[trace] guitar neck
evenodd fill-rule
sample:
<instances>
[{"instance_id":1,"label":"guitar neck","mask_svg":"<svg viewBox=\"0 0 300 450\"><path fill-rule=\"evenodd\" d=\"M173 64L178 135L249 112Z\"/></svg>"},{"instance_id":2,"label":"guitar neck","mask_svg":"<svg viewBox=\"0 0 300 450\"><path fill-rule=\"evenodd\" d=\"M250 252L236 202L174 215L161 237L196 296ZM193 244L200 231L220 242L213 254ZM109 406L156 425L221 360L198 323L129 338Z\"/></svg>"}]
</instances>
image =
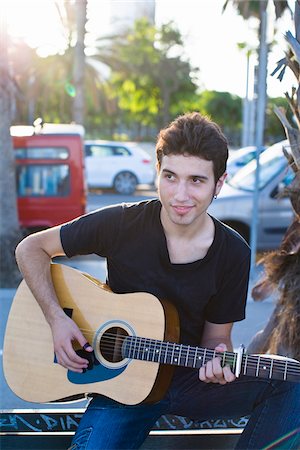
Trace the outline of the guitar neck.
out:
<instances>
[{"instance_id":1,"label":"guitar neck","mask_svg":"<svg viewBox=\"0 0 300 450\"><path fill-rule=\"evenodd\" d=\"M208 361L215 357L220 357L222 366L228 365L234 373L238 360L238 353L230 352L219 352L206 348L175 343L166 342L158 340L133 336L128 336L124 341L122 348L123 357L134 359L178 366L198 369ZM298 361L286 358L271 357L267 355L253 355L243 354L241 360L240 375L244 375L263 378L300 382L300 364Z\"/></svg>"}]
</instances>

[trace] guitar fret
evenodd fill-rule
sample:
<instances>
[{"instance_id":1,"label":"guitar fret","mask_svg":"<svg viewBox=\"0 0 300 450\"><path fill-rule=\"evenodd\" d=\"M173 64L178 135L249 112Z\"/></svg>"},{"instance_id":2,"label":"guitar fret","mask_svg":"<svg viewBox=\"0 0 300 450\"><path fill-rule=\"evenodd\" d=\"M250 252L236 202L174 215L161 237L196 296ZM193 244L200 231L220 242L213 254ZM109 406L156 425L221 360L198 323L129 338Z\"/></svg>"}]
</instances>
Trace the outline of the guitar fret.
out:
<instances>
[{"instance_id":1,"label":"guitar fret","mask_svg":"<svg viewBox=\"0 0 300 450\"><path fill-rule=\"evenodd\" d=\"M245 360L243 374L246 375L247 371L247 365L248 359L248 355L245 356Z\"/></svg>"},{"instance_id":2,"label":"guitar fret","mask_svg":"<svg viewBox=\"0 0 300 450\"><path fill-rule=\"evenodd\" d=\"M155 354L156 348L156 341L154 340L149 340L149 361L152 361L153 363Z\"/></svg>"},{"instance_id":3,"label":"guitar fret","mask_svg":"<svg viewBox=\"0 0 300 450\"><path fill-rule=\"evenodd\" d=\"M269 377L270 371L270 369L271 361L267 358L262 357L261 361L263 365L262 365L261 369L263 370L263 375L259 374L259 376L268 377ZM269 374L267 372L268 370Z\"/></svg>"},{"instance_id":4,"label":"guitar fret","mask_svg":"<svg viewBox=\"0 0 300 450\"><path fill-rule=\"evenodd\" d=\"M139 344L137 350L137 355L136 353L137 359L139 359L140 355L140 351L141 345L142 341L141 343L141 338L138 339Z\"/></svg>"},{"instance_id":5,"label":"guitar fret","mask_svg":"<svg viewBox=\"0 0 300 450\"><path fill-rule=\"evenodd\" d=\"M199 350L200 351L200 355L197 358L197 363L196 367L199 368L204 364L205 353L206 352L202 353L202 349L201 349L197 347L197 349L196 354Z\"/></svg>"},{"instance_id":6,"label":"guitar fret","mask_svg":"<svg viewBox=\"0 0 300 450\"><path fill-rule=\"evenodd\" d=\"M198 348L196 346L195 353L193 364L193 368L197 367L196 366L197 352Z\"/></svg>"},{"instance_id":7,"label":"guitar fret","mask_svg":"<svg viewBox=\"0 0 300 450\"><path fill-rule=\"evenodd\" d=\"M237 359L237 353L234 353L233 362L233 367L232 367L235 371Z\"/></svg>"},{"instance_id":8,"label":"guitar fret","mask_svg":"<svg viewBox=\"0 0 300 450\"><path fill-rule=\"evenodd\" d=\"M146 344L145 353L146 351L146 358L147 356L146 360L149 361L150 356L149 345L149 339L146 338L145 340Z\"/></svg>"},{"instance_id":9,"label":"guitar fret","mask_svg":"<svg viewBox=\"0 0 300 450\"><path fill-rule=\"evenodd\" d=\"M121 349L122 357L128 358L186 367L199 368L205 364L209 360L215 357L220 357L223 368L227 363L234 370L237 364L237 353L224 352L220 353L211 349L169 342L148 338L133 336L127 336L124 340ZM269 358L264 355L251 355L245 354L242 357L240 374L264 378L285 380L299 378L300 374L300 367L298 363L292 364L286 359Z\"/></svg>"},{"instance_id":10,"label":"guitar fret","mask_svg":"<svg viewBox=\"0 0 300 450\"><path fill-rule=\"evenodd\" d=\"M178 361L178 365L180 365L181 360L182 346L182 344L179 348Z\"/></svg>"},{"instance_id":11,"label":"guitar fret","mask_svg":"<svg viewBox=\"0 0 300 450\"><path fill-rule=\"evenodd\" d=\"M159 362L161 361L161 357L162 343L161 341L155 341L155 346L154 351L155 349L153 360L155 362Z\"/></svg>"},{"instance_id":12,"label":"guitar fret","mask_svg":"<svg viewBox=\"0 0 300 450\"><path fill-rule=\"evenodd\" d=\"M182 345L181 347L180 356L180 366L185 366L186 355L186 351L187 347Z\"/></svg>"},{"instance_id":13,"label":"guitar fret","mask_svg":"<svg viewBox=\"0 0 300 450\"><path fill-rule=\"evenodd\" d=\"M143 360L144 352L144 343L143 338L139 338L139 348L138 348L140 356L138 357L142 360ZM134 360L137 355L137 354L136 352L136 356L133 352L133 358Z\"/></svg>"},{"instance_id":14,"label":"guitar fret","mask_svg":"<svg viewBox=\"0 0 300 450\"><path fill-rule=\"evenodd\" d=\"M185 362L185 366L189 366L188 365L189 354L190 346L187 347L187 352Z\"/></svg>"},{"instance_id":15,"label":"guitar fret","mask_svg":"<svg viewBox=\"0 0 300 450\"><path fill-rule=\"evenodd\" d=\"M128 356L126 357L131 358L132 342L132 337L125 339L125 345L126 343L125 347L124 352L125 350L125 356ZM129 342L129 346L128 344Z\"/></svg>"},{"instance_id":16,"label":"guitar fret","mask_svg":"<svg viewBox=\"0 0 300 450\"><path fill-rule=\"evenodd\" d=\"M215 358L216 354L216 350L213 350L212 358Z\"/></svg>"},{"instance_id":17,"label":"guitar fret","mask_svg":"<svg viewBox=\"0 0 300 450\"><path fill-rule=\"evenodd\" d=\"M152 351L153 355L152 353L152 362L154 362L154 360L156 352L156 341L154 341L154 347Z\"/></svg>"},{"instance_id":18,"label":"guitar fret","mask_svg":"<svg viewBox=\"0 0 300 450\"><path fill-rule=\"evenodd\" d=\"M164 351L165 351L164 361L165 365L167 361L168 348L168 344L169 344L167 341Z\"/></svg>"},{"instance_id":19,"label":"guitar fret","mask_svg":"<svg viewBox=\"0 0 300 450\"><path fill-rule=\"evenodd\" d=\"M288 360L286 360L285 363L284 378L285 382L287 378L287 372Z\"/></svg>"},{"instance_id":20,"label":"guitar fret","mask_svg":"<svg viewBox=\"0 0 300 450\"><path fill-rule=\"evenodd\" d=\"M172 348L173 346L172 350L171 359L171 364L173 364L174 353L176 344L173 344Z\"/></svg>"},{"instance_id":21,"label":"guitar fret","mask_svg":"<svg viewBox=\"0 0 300 450\"><path fill-rule=\"evenodd\" d=\"M258 356L257 365L256 372L256 376L258 376L259 372L260 358L260 356Z\"/></svg>"},{"instance_id":22,"label":"guitar fret","mask_svg":"<svg viewBox=\"0 0 300 450\"><path fill-rule=\"evenodd\" d=\"M133 355L134 359L138 359L139 355L138 350L139 348L140 338L135 337L134 340L134 346Z\"/></svg>"},{"instance_id":23,"label":"guitar fret","mask_svg":"<svg viewBox=\"0 0 300 450\"><path fill-rule=\"evenodd\" d=\"M195 352L193 348L190 348L189 366L189 367L193 368L194 367L195 359Z\"/></svg>"},{"instance_id":24,"label":"guitar fret","mask_svg":"<svg viewBox=\"0 0 300 450\"><path fill-rule=\"evenodd\" d=\"M161 357L162 349L163 342L161 340L160 345L160 349L159 349L157 362L160 361L161 361Z\"/></svg>"},{"instance_id":25,"label":"guitar fret","mask_svg":"<svg viewBox=\"0 0 300 450\"><path fill-rule=\"evenodd\" d=\"M174 345L176 344L169 343L169 345L167 355L167 360L168 364L172 364L173 361L172 361L174 349ZM171 345L171 349L170 347Z\"/></svg>"},{"instance_id":26,"label":"guitar fret","mask_svg":"<svg viewBox=\"0 0 300 450\"><path fill-rule=\"evenodd\" d=\"M177 353L175 358L174 359L175 363L178 365L180 361L181 346L176 345L175 349Z\"/></svg>"},{"instance_id":27,"label":"guitar fret","mask_svg":"<svg viewBox=\"0 0 300 450\"><path fill-rule=\"evenodd\" d=\"M135 343L134 338L132 335L131 339L130 348L130 357L133 358L134 350L134 341Z\"/></svg>"},{"instance_id":28,"label":"guitar fret","mask_svg":"<svg viewBox=\"0 0 300 450\"><path fill-rule=\"evenodd\" d=\"M142 344L143 344L143 338L139 338L135 337L135 342L134 357L135 359L139 359L140 355L142 356L144 355L140 353Z\"/></svg>"},{"instance_id":29,"label":"guitar fret","mask_svg":"<svg viewBox=\"0 0 300 450\"><path fill-rule=\"evenodd\" d=\"M274 362L272 357L270 367L269 378L272 378L273 368L273 364Z\"/></svg>"},{"instance_id":30,"label":"guitar fret","mask_svg":"<svg viewBox=\"0 0 300 450\"><path fill-rule=\"evenodd\" d=\"M206 362L206 357L207 349L206 348L204 349L203 360L202 364L203 366Z\"/></svg>"}]
</instances>

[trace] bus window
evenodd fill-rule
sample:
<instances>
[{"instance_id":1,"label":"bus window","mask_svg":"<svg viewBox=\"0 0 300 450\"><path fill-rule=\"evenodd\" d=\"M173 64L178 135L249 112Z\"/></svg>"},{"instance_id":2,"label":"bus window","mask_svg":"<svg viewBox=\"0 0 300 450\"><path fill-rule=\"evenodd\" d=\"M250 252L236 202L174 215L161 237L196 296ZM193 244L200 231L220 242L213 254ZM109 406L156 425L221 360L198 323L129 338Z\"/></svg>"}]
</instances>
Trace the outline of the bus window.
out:
<instances>
[{"instance_id":1,"label":"bus window","mask_svg":"<svg viewBox=\"0 0 300 450\"><path fill-rule=\"evenodd\" d=\"M19 197L42 196L52 196L63 197L69 195L70 187L70 180L69 165L36 165L18 165L17 170L17 189Z\"/></svg>"},{"instance_id":2,"label":"bus window","mask_svg":"<svg viewBox=\"0 0 300 450\"><path fill-rule=\"evenodd\" d=\"M16 159L62 159L60 160L68 159L69 155L69 149L62 147L31 147L26 148L19 148L15 149Z\"/></svg>"},{"instance_id":3,"label":"bus window","mask_svg":"<svg viewBox=\"0 0 300 450\"><path fill-rule=\"evenodd\" d=\"M86 200L87 194L84 163L84 148L83 141L84 129L80 126L61 124L44 124L41 130L32 129L30 134L23 131L23 127L13 127L12 131L16 165L16 181L18 197L18 207L19 221L22 228L34 231L58 225L78 217L86 212Z\"/></svg>"}]
</instances>

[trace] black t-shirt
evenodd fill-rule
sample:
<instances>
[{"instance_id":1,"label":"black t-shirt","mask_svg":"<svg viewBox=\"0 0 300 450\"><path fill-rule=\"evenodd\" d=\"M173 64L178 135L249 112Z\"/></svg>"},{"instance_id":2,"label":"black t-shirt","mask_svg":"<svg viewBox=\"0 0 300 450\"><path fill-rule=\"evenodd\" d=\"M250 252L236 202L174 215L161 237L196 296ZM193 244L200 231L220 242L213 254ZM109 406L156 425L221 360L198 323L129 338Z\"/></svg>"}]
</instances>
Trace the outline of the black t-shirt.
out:
<instances>
[{"instance_id":1,"label":"black t-shirt","mask_svg":"<svg viewBox=\"0 0 300 450\"><path fill-rule=\"evenodd\" d=\"M67 256L90 254L94 253L107 259L108 278L107 282L115 293L148 292L159 298L168 300L176 306L180 317L181 343L199 345L205 320L219 324L237 321L244 319L248 281L250 250L247 244L237 233L214 218L215 234L213 242L204 258L187 264L174 264L170 262L165 235L160 219L161 204L158 199L148 201L107 207L93 212L62 226L61 237L63 248Z\"/></svg>"}]
</instances>

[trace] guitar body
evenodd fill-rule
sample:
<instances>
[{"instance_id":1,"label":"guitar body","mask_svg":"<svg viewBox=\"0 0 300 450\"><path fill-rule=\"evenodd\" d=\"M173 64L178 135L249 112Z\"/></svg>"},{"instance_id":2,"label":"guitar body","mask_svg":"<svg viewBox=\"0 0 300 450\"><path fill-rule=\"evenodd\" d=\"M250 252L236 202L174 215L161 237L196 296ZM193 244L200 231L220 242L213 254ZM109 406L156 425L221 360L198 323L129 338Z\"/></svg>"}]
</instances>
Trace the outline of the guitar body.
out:
<instances>
[{"instance_id":1,"label":"guitar body","mask_svg":"<svg viewBox=\"0 0 300 450\"><path fill-rule=\"evenodd\" d=\"M51 264L53 282L60 304L77 324L94 350L96 364L82 374L69 371L55 362L51 330L39 306L24 280L18 288L10 311L5 334L3 361L4 373L9 386L17 396L27 401L40 403L58 401L66 401L82 397L88 393L95 393L104 395L125 404L136 404L145 401L156 401L162 397L169 384L172 374L172 367L149 361L143 361L121 357L117 338L113 343L115 349L111 357L106 352L105 343L112 335L125 336L138 336L161 340L171 340L178 343L179 329L177 313L171 305L165 305L154 296L148 293L114 294L96 280L75 269L59 264Z\"/></svg>"}]
</instances>

